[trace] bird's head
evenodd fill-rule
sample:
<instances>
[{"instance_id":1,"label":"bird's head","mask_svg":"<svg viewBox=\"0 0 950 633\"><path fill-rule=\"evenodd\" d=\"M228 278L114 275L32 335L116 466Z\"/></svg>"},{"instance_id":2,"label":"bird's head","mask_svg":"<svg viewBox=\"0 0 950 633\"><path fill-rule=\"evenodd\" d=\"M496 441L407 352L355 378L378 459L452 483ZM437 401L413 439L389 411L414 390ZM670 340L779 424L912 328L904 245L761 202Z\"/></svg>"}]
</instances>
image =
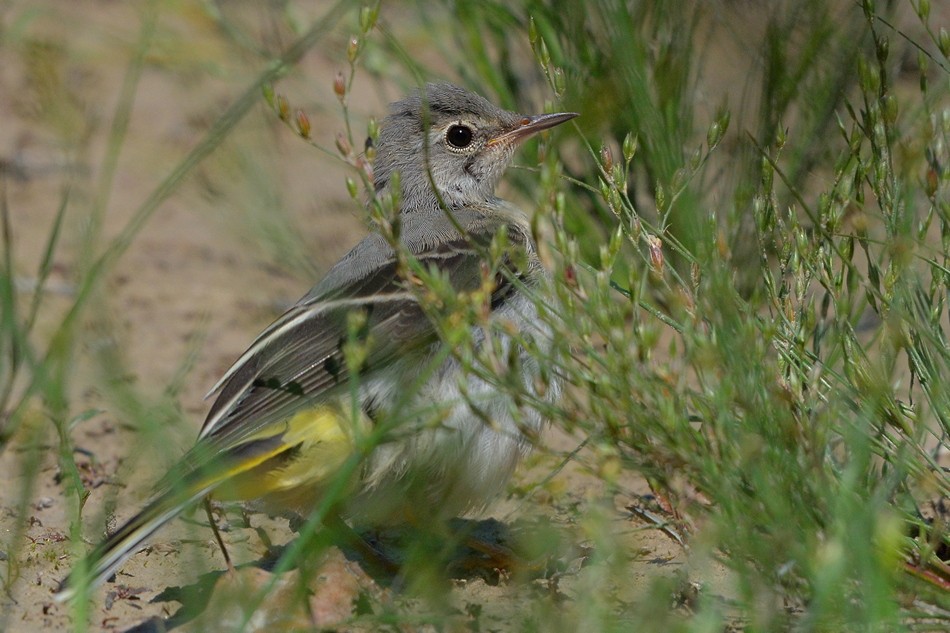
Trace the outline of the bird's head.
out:
<instances>
[{"instance_id":1,"label":"bird's head","mask_svg":"<svg viewBox=\"0 0 950 633\"><path fill-rule=\"evenodd\" d=\"M576 113L561 113L526 116L501 109L480 96L450 84L429 84L422 90L417 90L404 99L392 104L389 116L382 122L374 167L376 192L380 193L391 185L393 173L398 172L404 208L433 204L437 199L433 192L433 185L446 205L455 208L486 201L494 195L495 188L521 142L531 135L576 117Z\"/></svg>"}]
</instances>

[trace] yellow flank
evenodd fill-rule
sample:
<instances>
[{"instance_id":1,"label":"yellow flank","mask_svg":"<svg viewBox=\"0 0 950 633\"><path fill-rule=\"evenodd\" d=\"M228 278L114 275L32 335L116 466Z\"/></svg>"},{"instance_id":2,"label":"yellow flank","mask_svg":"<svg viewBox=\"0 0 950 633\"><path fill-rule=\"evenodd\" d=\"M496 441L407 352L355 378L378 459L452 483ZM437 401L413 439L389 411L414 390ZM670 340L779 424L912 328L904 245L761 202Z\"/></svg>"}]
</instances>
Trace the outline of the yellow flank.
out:
<instances>
[{"instance_id":1,"label":"yellow flank","mask_svg":"<svg viewBox=\"0 0 950 633\"><path fill-rule=\"evenodd\" d=\"M276 510L296 510L313 505L354 449L354 441L349 420L336 409L326 406L321 406L299 412L283 424L275 425L277 433L261 434L258 439L279 436L281 441L275 444L272 450L264 454L256 453L250 461L234 465L230 472L223 475L224 482L211 495L218 500L250 500L263 498L267 506Z\"/></svg>"}]
</instances>

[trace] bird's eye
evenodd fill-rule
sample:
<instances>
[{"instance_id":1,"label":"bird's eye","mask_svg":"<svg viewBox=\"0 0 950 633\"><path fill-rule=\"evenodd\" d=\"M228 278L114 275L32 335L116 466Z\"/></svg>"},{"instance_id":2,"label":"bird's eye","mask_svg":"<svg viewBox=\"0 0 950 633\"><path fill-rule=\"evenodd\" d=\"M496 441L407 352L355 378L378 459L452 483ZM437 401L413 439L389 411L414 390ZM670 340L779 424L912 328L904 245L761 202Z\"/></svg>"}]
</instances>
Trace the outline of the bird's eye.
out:
<instances>
[{"instance_id":1,"label":"bird's eye","mask_svg":"<svg viewBox=\"0 0 950 633\"><path fill-rule=\"evenodd\" d=\"M472 143L474 136L472 129L466 125L454 124L447 129L446 136L446 140L451 147L458 149L463 149L467 147Z\"/></svg>"}]
</instances>

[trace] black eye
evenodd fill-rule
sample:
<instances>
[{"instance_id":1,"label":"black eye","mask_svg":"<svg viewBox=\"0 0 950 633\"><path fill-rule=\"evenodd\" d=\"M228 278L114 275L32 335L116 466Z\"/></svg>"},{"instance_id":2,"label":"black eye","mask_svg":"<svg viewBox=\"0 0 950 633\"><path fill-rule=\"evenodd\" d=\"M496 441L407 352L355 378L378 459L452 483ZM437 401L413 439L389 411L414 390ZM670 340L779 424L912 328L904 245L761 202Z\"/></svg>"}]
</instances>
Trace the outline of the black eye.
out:
<instances>
[{"instance_id":1,"label":"black eye","mask_svg":"<svg viewBox=\"0 0 950 633\"><path fill-rule=\"evenodd\" d=\"M456 124L449 127L446 133L446 140L451 146L457 149L462 149L470 145L473 139L473 132L471 128L460 124Z\"/></svg>"}]
</instances>

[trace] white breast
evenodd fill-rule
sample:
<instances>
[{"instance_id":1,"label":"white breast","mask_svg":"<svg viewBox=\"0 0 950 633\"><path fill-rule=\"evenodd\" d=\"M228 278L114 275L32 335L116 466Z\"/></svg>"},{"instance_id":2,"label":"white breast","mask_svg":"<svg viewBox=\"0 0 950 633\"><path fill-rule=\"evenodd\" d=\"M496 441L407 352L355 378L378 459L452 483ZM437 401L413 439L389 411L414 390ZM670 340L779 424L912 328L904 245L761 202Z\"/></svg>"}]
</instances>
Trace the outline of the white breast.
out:
<instances>
[{"instance_id":1,"label":"white breast","mask_svg":"<svg viewBox=\"0 0 950 633\"><path fill-rule=\"evenodd\" d=\"M379 445L367 460L361 492L347 510L356 519L376 524L451 517L482 507L503 489L518 462L531 448L530 436L536 436L544 422L540 414L529 406L516 407L512 397L496 385L462 370L457 358L449 356L432 374L408 405L395 414L402 414L391 441ZM518 293L493 313L493 319L513 321L521 332L540 341L550 341L550 332L539 317L533 301ZM400 394L392 392L397 382L380 377L368 390L378 401L395 403ZM534 380L538 373L537 360L522 351L523 387L534 397ZM431 363L416 361L410 366L395 367L397 376L412 376L428 370ZM510 337L496 333L501 359L507 359L512 342ZM551 384L543 395L546 401L558 396L559 385ZM484 332L476 334L476 347L484 343ZM438 357L439 347L434 345L429 358Z\"/></svg>"}]
</instances>

